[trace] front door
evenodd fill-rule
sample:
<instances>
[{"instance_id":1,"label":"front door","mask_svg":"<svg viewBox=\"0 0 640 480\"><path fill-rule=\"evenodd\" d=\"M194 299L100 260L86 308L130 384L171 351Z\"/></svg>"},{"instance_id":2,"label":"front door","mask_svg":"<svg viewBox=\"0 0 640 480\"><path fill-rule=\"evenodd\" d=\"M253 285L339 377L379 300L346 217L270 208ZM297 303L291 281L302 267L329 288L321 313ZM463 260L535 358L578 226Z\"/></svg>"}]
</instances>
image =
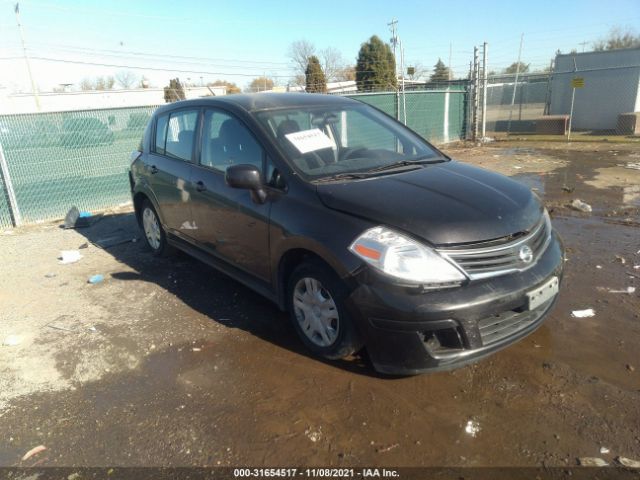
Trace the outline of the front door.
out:
<instances>
[{"instance_id":1,"label":"front door","mask_svg":"<svg viewBox=\"0 0 640 480\"><path fill-rule=\"evenodd\" d=\"M193 232L198 243L210 252L237 267L266 281L270 280L270 270L268 241L270 202L260 204L253 202L249 191L229 187L225 181L225 173L228 166L240 164L253 164L263 172L265 160L264 150L243 122L230 113L214 109L206 109L204 113L201 141L201 153L199 161L193 168L191 179L192 200L191 205L196 228Z\"/></svg>"}]
</instances>

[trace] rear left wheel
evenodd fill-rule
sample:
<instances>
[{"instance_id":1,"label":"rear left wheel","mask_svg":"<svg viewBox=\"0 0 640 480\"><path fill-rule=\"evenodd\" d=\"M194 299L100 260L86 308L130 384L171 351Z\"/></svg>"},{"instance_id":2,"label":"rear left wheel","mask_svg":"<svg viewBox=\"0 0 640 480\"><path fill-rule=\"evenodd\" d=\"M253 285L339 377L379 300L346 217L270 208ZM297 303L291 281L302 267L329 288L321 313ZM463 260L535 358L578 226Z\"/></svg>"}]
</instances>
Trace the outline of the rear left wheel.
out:
<instances>
[{"instance_id":1,"label":"rear left wheel","mask_svg":"<svg viewBox=\"0 0 640 480\"><path fill-rule=\"evenodd\" d=\"M170 247L167 242L165 233L163 229L156 211L149 200L145 200L142 205L140 214L141 224L147 244L155 256L166 256L170 251Z\"/></svg>"}]
</instances>

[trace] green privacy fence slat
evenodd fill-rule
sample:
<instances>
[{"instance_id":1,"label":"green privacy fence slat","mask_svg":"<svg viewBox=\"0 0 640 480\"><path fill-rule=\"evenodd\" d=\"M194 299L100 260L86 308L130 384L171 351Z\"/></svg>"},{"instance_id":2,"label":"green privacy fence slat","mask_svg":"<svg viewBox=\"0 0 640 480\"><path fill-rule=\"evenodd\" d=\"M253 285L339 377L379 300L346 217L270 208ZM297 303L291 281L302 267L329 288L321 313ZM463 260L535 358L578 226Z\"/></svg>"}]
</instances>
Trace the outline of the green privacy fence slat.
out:
<instances>
[{"instance_id":1,"label":"green privacy fence slat","mask_svg":"<svg viewBox=\"0 0 640 480\"><path fill-rule=\"evenodd\" d=\"M466 113L466 92L464 86L454 86L446 90L431 90L406 92L404 101L400 94L399 116L400 120L404 121L404 105L406 102L406 112L407 126L428 140L436 143L459 140L465 137ZM395 92L347 95L348 97L358 100L378 108L395 118L397 97ZM448 126L445 132L445 108L448 95Z\"/></svg>"},{"instance_id":2,"label":"green privacy fence slat","mask_svg":"<svg viewBox=\"0 0 640 480\"><path fill-rule=\"evenodd\" d=\"M156 107L137 107L112 109L15 115L0 115L0 137L17 201L24 223L63 217L72 205L88 211L111 207L130 200L127 172L130 154L138 145L149 117ZM0 197L0 222L3 221L3 199Z\"/></svg>"}]
</instances>

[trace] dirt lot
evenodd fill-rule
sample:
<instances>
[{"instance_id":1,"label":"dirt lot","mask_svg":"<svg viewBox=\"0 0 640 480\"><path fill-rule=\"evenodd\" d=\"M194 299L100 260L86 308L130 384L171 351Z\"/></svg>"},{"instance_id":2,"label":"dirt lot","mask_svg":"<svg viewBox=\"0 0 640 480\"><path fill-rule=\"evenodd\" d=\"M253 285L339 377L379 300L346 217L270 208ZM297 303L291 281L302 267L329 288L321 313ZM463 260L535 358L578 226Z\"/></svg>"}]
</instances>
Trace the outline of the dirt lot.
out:
<instances>
[{"instance_id":1,"label":"dirt lot","mask_svg":"<svg viewBox=\"0 0 640 480\"><path fill-rule=\"evenodd\" d=\"M575 465L579 456L600 457L610 462L619 455L640 460L640 293L610 293L640 285L640 171L623 167L629 162L640 162L638 145L535 143L492 143L482 148L453 147L448 150L455 157L514 177L533 187L546 202L567 248L566 279L555 311L535 334L480 363L454 371L407 378L387 378L376 375L362 358L329 364L307 357L283 313L256 294L184 255L162 260L153 259L141 241L127 241L140 235L130 212L109 215L89 229L63 230L55 223L0 233L0 340L13 345L0 345L0 465L110 466L153 465L181 466L240 465L267 466L307 465L366 466L554 466ZM86 242L80 262L63 266L56 260L61 250L76 249ZM576 197L593 206L593 213L582 213L566 207ZM46 445L47 450L21 464L21 456L36 445ZM594 308L593 318L572 318L571 310ZM91 286L86 280L93 274L104 274L104 282ZM128 242L100 249L98 242ZM470 420L479 430L467 429Z\"/></svg>"}]
</instances>

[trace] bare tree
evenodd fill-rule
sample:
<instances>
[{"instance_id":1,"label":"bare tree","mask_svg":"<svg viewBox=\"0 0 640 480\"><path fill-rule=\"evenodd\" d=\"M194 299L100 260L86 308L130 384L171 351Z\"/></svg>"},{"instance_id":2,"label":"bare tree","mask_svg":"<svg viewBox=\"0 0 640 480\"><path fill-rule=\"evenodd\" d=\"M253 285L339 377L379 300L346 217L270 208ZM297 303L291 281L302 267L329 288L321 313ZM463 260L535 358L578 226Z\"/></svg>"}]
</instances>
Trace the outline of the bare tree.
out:
<instances>
[{"instance_id":1,"label":"bare tree","mask_svg":"<svg viewBox=\"0 0 640 480\"><path fill-rule=\"evenodd\" d=\"M138 77L132 72L128 70L121 70L115 74L115 79L120 86L124 89L128 89L134 86L138 80Z\"/></svg>"},{"instance_id":2,"label":"bare tree","mask_svg":"<svg viewBox=\"0 0 640 480\"><path fill-rule=\"evenodd\" d=\"M344 66L344 61L340 51L333 47L329 47L321 51L321 64L327 81L336 81L339 73Z\"/></svg>"},{"instance_id":3,"label":"bare tree","mask_svg":"<svg viewBox=\"0 0 640 480\"><path fill-rule=\"evenodd\" d=\"M295 82L299 85L305 85L305 72L309 57L310 57L316 54L316 48L312 43L303 39L301 40L297 40L290 44L288 52L288 56L292 63L295 71L296 77ZM302 82L298 83L299 79Z\"/></svg>"},{"instance_id":4,"label":"bare tree","mask_svg":"<svg viewBox=\"0 0 640 480\"><path fill-rule=\"evenodd\" d=\"M355 81L355 66L349 65L350 66L345 66L340 69L335 76L335 80L343 82L344 81Z\"/></svg>"},{"instance_id":5,"label":"bare tree","mask_svg":"<svg viewBox=\"0 0 640 480\"><path fill-rule=\"evenodd\" d=\"M81 90L86 91L91 90L95 90L95 86L93 80L89 78L85 78L80 82L79 86Z\"/></svg>"},{"instance_id":6,"label":"bare tree","mask_svg":"<svg viewBox=\"0 0 640 480\"><path fill-rule=\"evenodd\" d=\"M420 80L425 78L430 75L430 70L425 67L422 63L418 62L414 62L407 67L406 75L408 79L414 81Z\"/></svg>"},{"instance_id":7,"label":"bare tree","mask_svg":"<svg viewBox=\"0 0 640 480\"><path fill-rule=\"evenodd\" d=\"M607 37L599 40L593 43L593 47L595 51L614 50L619 49L640 47L640 36L634 31L630 29L623 30L621 27L613 27L610 31Z\"/></svg>"}]
</instances>

